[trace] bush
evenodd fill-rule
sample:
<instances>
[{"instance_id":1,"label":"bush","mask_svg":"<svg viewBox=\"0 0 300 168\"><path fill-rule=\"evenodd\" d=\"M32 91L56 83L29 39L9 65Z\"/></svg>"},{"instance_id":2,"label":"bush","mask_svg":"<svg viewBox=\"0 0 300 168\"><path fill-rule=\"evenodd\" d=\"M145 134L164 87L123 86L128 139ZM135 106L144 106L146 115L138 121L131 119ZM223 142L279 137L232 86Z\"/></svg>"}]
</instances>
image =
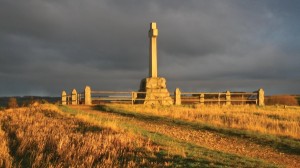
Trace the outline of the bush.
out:
<instances>
[{"instance_id":1,"label":"bush","mask_svg":"<svg viewBox=\"0 0 300 168\"><path fill-rule=\"evenodd\" d=\"M296 97L297 100L299 105L300 105L300 96L299 95L297 96Z\"/></svg>"},{"instance_id":2,"label":"bush","mask_svg":"<svg viewBox=\"0 0 300 168\"><path fill-rule=\"evenodd\" d=\"M297 99L296 100L295 96L287 95L278 95L274 96L270 96L265 98L265 104L268 105L282 105L297 106L299 105Z\"/></svg>"},{"instance_id":3,"label":"bush","mask_svg":"<svg viewBox=\"0 0 300 168\"><path fill-rule=\"evenodd\" d=\"M7 106L7 108L17 108L18 106L17 99L13 97L11 98L9 98Z\"/></svg>"}]
</instances>

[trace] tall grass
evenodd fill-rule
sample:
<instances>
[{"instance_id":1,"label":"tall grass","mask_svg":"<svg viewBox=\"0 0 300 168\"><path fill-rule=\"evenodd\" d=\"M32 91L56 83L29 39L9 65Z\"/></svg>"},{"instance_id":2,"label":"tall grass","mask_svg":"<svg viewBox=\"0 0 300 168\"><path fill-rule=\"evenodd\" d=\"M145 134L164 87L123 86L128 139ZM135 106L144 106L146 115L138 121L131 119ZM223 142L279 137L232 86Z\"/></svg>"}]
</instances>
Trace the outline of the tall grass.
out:
<instances>
[{"instance_id":1,"label":"tall grass","mask_svg":"<svg viewBox=\"0 0 300 168\"><path fill-rule=\"evenodd\" d=\"M3 167L8 168L12 167L12 158L9 153L9 151L7 137L6 133L1 129L1 126L0 128L0 167Z\"/></svg>"},{"instance_id":2,"label":"tall grass","mask_svg":"<svg viewBox=\"0 0 300 168\"><path fill-rule=\"evenodd\" d=\"M158 125L154 126L153 125L150 127L155 127L155 129L150 129L136 120L143 122L143 119L138 117L143 115L130 115L131 113L122 112L110 113L104 111L99 112L98 110L101 110L101 107L107 107L105 106L97 106L93 107L85 106L75 106L75 109L73 109L74 106L69 107L63 106L59 108L61 108L66 114L70 114L77 118L77 117L82 118L87 121L91 123L110 123L114 121L118 127L121 127L128 132L128 131L138 135L141 135L159 145L162 150L160 150L160 156L157 156L161 159L167 157L172 163L171 165L168 161L165 165L169 165L172 167L222 167L230 166L231 167L235 166L240 167L243 165L249 167L257 167L258 165L261 167L275 167L275 166L258 159L254 159L246 157L228 153L221 152L201 147L195 144L178 139L171 136L171 137L157 130ZM147 117L145 124L149 126L148 121L150 125L154 122L152 117ZM165 122L161 122L161 120L156 121L162 125L162 126L166 124ZM186 136L191 133L187 131Z\"/></svg>"},{"instance_id":3,"label":"tall grass","mask_svg":"<svg viewBox=\"0 0 300 168\"><path fill-rule=\"evenodd\" d=\"M94 125L72 117L67 117L60 114L55 107L49 106L36 109L28 108L8 110L1 114L0 118L3 130L0 130L1 146L0 158L1 167L8 167L11 165L14 167L143 167L164 166L165 162L160 162L150 157L155 155L159 149L155 144L138 136L120 131L115 131L108 127L102 127L98 125ZM12 157L9 156L10 152Z\"/></svg>"},{"instance_id":4,"label":"tall grass","mask_svg":"<svg viewBox=\"0 0 300 168\"><path fill-rule=\"evenodd\" d=\"M292 108L274 107L276 106L259 108L261 107L247 105L245 106L175 106L163 107L163 106L154 108L149 106L137 105L132 106L124 105L116 105L112 104L108 107L111 107L122 110L133 111L138 113L142 113L172 118L176 119L180 119L193 122L197 122L206 123L217 127L226 128L232 128L236 129L256 131L261 133L284 136L300 139L300 108Z\"/></svg>"},{"instance_id":5,"label":"tall grass","mask_svg":"<svg viewBox=\"0 0 300 168\"><path fill-rule=\"evenodd\" d=\"M126 117L109 113L102 113L94 110L86 111L82 105L83 111L76 110L62 106L60 109L53 105L37 105L39 106L26 107L6 110L0 113L0 121L1 125L0 130L0 167L109 167L162 167L183 166L187 167L192 166L212 166L219 167L228 166L232 167L236 166L240 167L244 166L253 167L267 167L274 166L262 161L232 154L212 150L156 132L150 131L137 124L131 117ZM172 120L176 121L183 120L192 123L202 122L211 124L211 120L216 123L220 122L218 127L230 127L221 122L225 118L220 116L224 115L224 111L221 112L217 110L226 110L227 115L233 115L237 113L248 114L252 108L256 109L255 116L262 116L273 119L279 116L269 116L270 114L274 115L285 109L279 108L277 112L272 109L274 113L265 112L269 108L263 108L235 106L236 110L231 107L225 107L221 109L215 106L205 107L187 107L183 106L157 107L134 105L108 105L116 109L132 111L141 115L148 114L157 118L164 118L168 122ZM289 121L296 115L289 113L285 115L279 115L280 119ZM210 113L214 115L209 116Z\"/></svg>"}]
</instances>

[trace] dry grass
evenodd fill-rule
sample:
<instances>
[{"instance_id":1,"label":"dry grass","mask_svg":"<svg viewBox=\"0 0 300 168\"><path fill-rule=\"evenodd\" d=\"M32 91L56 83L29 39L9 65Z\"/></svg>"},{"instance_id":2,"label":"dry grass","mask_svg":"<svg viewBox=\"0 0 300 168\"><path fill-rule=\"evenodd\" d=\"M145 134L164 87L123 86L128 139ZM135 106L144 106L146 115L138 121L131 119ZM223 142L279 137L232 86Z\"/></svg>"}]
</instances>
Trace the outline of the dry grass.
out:
<instances>
[{"instance_id":1,"label":"dry grass","mask_svg":"<svg viewBox=\"0 0 300 168\"><path fill-rule=\"evenodd\" d=\"M269 106L261 108L254 106L247 105L245 106L194 106L190 107L184 106L179 106L161 107L153 108L149 106L137 105L132 106L124 105L113 105L112 103L111 107L125 110L132 111L139 113L148 113L148 114L186 120L188 121L205 123L213 125L217 127L227 128L231 128L247 130L256 131L263 133L276 135L287 136L298 139L300 139L300 108L294 107L289 107L285 108L283 107Z\"/></svg>"},{"instance_id":2,"label":"dry grass","mask_svg":"<svg viewBox=\"0 0 300 168\"><path fill-rule=\"evenodd\" d=\"M0 114L1 127L0 134L1 141L0 152L0 167L91 167L143 167L162 166L169 163L160 163L155 160L155 153L159 151L159 147L151 142L136 135L120 131L116 127L113 123L105 126L91 124L75 118L63 116L55 106L44 105L38 107L6 110Z\"/></svg>"},{"instance_id":3,"label":"dry grass","mask_svg":"<svg viewBox=\"0 0 300 168\"><path fill-rule=\"evenodd\" d=\"M299 133L300 109L292 107L267 107L259 108L255 106L183 106L155 107L140 105L107 105L121 111L132 111L137 117L122 115L118 113L99 112L96 107L84 106L78 106L78 110L63 106L59 108L53 105L42 104L34 106L5 110L0 112L0 167L157 167L191 165L205 165L216 164L222 166L244 165L255 167L263 162L225 153L218 152L200 147L203 142L199 141L197 145L182 137L195 135L185 127L174 125L168 125L168 121L172 122L174 118L189 121L185 123L207 123L216 127L252 130L271 134L289 136L299 139ZM152 121L155 117L149 116L159 116L165 123ZM203 141L207 142L207 137L203 137ZM177 133L183 133L177 136L172 136ZM173 127L178 131L171 131ZM203 134L209 134L204 130Z\"/></svg>"},{"instance_id":4,"label":"dry grass","mask_svg":"<svg viewBox=\"0 0 300 168\"><path fill-rule=\"evenodd\" d=\"M12 158L9 153L8 143L7 140L7 136L5 132L1 129L1 126L0 129L0 167L4 167L8 168L12 167Z\"/></svg>"}]
</instances>

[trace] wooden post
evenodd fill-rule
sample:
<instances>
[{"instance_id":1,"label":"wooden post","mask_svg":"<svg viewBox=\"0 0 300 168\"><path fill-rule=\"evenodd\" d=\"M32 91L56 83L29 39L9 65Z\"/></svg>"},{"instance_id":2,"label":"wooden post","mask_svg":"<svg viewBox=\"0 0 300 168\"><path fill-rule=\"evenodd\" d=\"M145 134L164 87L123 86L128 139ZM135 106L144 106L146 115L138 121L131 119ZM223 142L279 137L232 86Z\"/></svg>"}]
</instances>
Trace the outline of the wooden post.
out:
<instances>
[{"instance_id":1,"label":"wooden post","mask_svg":"<svg viewBox=\"0 0 300 168\"><path fill-rule=\"evenodd\" d=\"M78 103L77 97L77 93L76 89L73 89L71 95L72 95L71 98L72 103L70 104L74 105L77 105Z\"/></svg>"},{"instance_id":2,"label":"wooden post","mask_svg":"<svg viewBox=\"0 0 300 168\"><path fill-rule=\"evenodd\" d=\"M174 92L175 100L175 105L181 105L181 92L179 88L176 88Z\"/></svg>"},{"instance_id":3,"label":"wooden post","mask_svg":"<svg viewBox=\"0 0 300 168\"><path fill-rule=\"evenodd\" d=\"M260 106L264 106L265 105L264 102L264 91L261 87L258 91L258 105Z\"/></svg>"},{"instance_id":4,"label":"wooden post","mask_svg":"<svg viewBox=\"0 0 300 168\"><path fill-rule=\"evenodd\" d=\"M62 105L66 105L67 103L67 96L65 91L62 91L61 98L61 103Z\"/></svg>"},{"instance_id":5,"label":"wooden post","mask_svg":"<svg viewBox=\"0 0 300 168\"><path fill-rule=\"evenodd\" d=\"M202 92L200 95L200 105L204 105L205 99L204 98L204 94Z\"/></svg>"},{"instance_id":6,"label":"wooden post","mask_svg":"<svg viewBox=\"0 0 300 168\"><path fill-rule=\"evenodd\" d=\"M230 91L226 91L226 105L231 105L231 96Z\"/></svg>"}]
</instances>

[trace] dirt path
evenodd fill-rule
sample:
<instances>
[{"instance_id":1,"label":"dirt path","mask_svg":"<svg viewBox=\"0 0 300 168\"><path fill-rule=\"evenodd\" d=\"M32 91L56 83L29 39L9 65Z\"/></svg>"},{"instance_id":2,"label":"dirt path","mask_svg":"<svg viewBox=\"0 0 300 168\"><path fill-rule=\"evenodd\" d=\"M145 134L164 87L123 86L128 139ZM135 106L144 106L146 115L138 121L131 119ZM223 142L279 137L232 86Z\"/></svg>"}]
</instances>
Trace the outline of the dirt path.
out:
<instances>
[{"instance_id":1,"label":"dirt path","mask_svg":"<svg viewBox=\"0 0 300 168\"><path fill-rule=\"evenodd\" d=\"M130 119L131 124L133 124L143 128L144 129L152 132L156 132L162 134L181 140L192 143L209 149L216 150L228 153L236 154L242 156L244 156L261 159L274 164L281 165L288 167L300 167L300 156L296 155L281 153L270 147L262 146L248 140L234 137L223 137L215 133L207 131L189 129L178 126L173 126L146 121L142 121L135 118L130 117L126 117L115 114L103 112L101 115L103 115L120 118L126 120ZM75 106L74 108L86 111L86 112L95 113L99 114L99 111L93 110L87 106L83 107L79 107Z\"/></svg>"}]
</instances>

